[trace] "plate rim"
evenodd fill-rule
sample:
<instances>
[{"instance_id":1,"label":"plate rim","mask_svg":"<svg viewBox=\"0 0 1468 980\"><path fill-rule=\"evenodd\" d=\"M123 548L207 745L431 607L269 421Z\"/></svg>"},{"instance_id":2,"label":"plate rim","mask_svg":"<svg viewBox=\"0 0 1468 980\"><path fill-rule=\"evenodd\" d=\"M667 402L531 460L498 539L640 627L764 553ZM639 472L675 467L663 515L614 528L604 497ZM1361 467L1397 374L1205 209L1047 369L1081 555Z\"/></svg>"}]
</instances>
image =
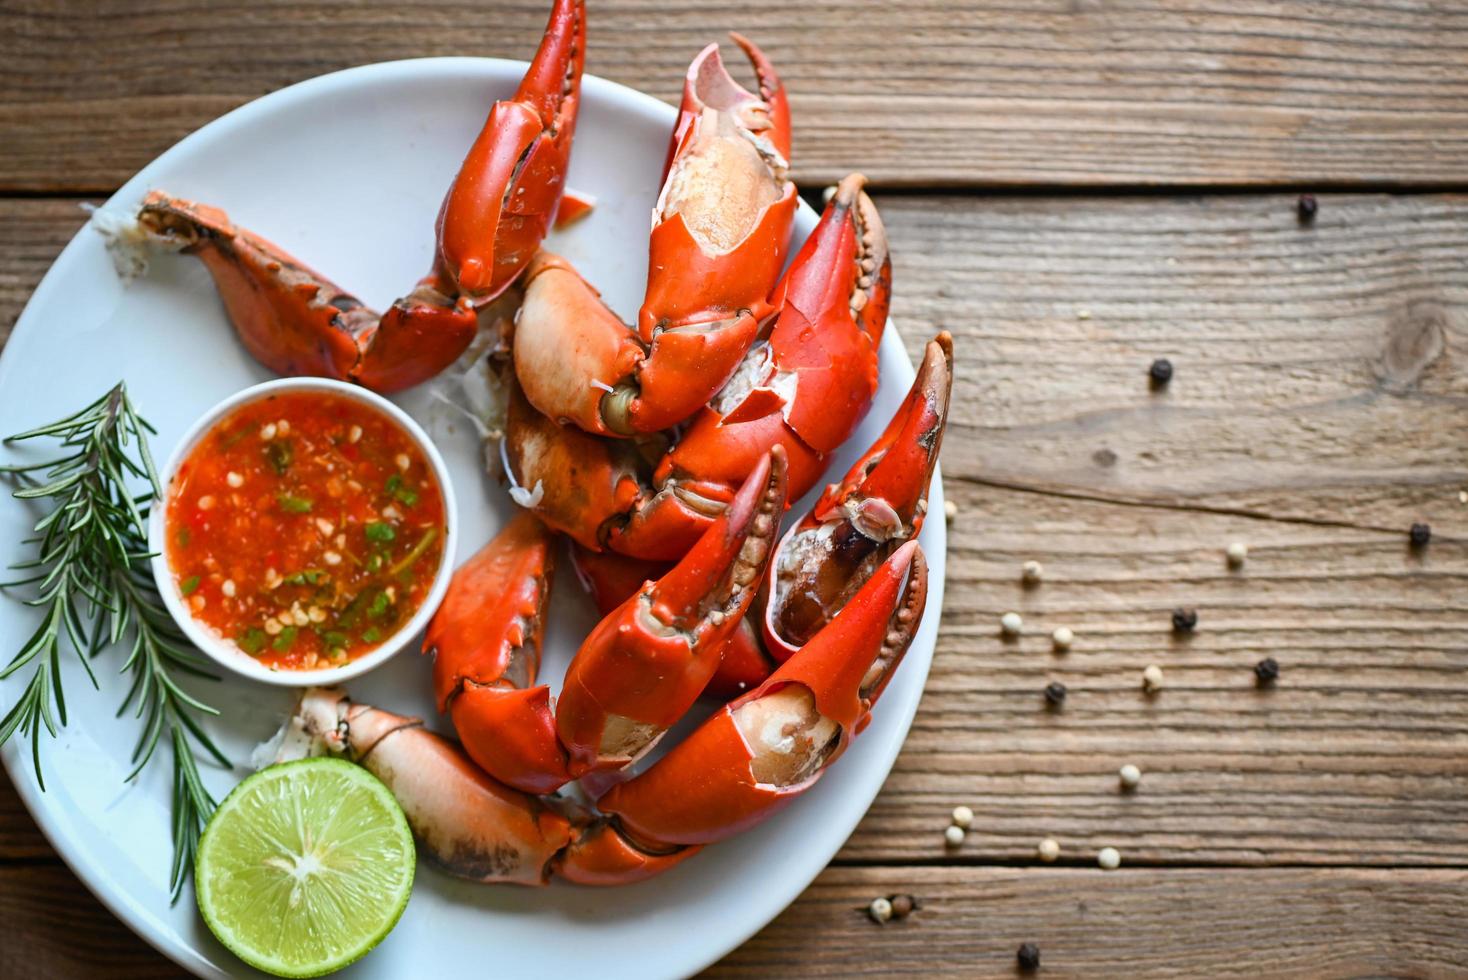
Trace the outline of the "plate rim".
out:
<instances>
[{"instance_id":1,"label":"plate rim","mask_svg":"<svg viewBox=\"0 0 1468 980\"><path fill-rule=\"evenodd\" d=\"M106 909L147 944L174 963L198 976L229 978L233 973L219 970L190 943L175 942L170 930L109 874L104 863L95 859L63 833L64 818L50 805L23 763L26 754L15 741L0 748L0 761L32 819L68 869ZM208 138L216 130L244 123L295 99L323 95L338 87L349 88L361 77L467 72L482 74L490 81L496 72L513 71L517 77L529 66L524 60L471 56L437 56L391 60L352 66L298 81L246 102L198 127L154 157L118 188L98 209L141 198L137 188L156 165ZM937 547L923 549L930 569L926 618L933 617L933 650L919 662L908 661L908 676L914 676L917 695L899 717L899 736L879 756L881 774L861 809L848 813L840 845L813 870L785 878L796 883L777 890L780 903L733 932L733 940L705 946L685 964L684 975L700 972L743 945L782 913L826 870L881 792L902 749L923 696L936 647L946 581L947 522L940 518L927 521L924 528ZM85 235L96 234L89 220L75 233L47 269L26 302L0 355L0 391L15 369L13 337L38 328L29 326L33 308L55 288L56 269L69 261ZM591 73L583 74L583 92L599 90L612 101L631 101L674 120L676 109L652 95ZM928 499L930 517L943 514L944 494L940 463L934 469ZM895 321L889 317L885 331L902 340ZM810 206L801 200L798 208L808 210Z\"/></svg>"}]
</instances>

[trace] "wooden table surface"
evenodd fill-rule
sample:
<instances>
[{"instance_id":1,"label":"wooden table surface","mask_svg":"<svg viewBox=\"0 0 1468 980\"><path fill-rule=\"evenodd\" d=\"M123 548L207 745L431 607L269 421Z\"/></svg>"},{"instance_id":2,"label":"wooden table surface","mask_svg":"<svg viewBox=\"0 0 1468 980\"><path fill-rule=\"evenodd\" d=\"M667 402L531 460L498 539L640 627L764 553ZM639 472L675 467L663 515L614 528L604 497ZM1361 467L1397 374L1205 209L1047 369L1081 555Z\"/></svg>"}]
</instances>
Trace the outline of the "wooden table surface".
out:
<instances>
[{"instance_id":1,"label":"wooden table surface","mask_svg":"<svg viewBox=\"0 0 1468 980\"><path fill-rule=\"evenodd\" d=\"M943 459L947 494L957 504L939 649L915 725L883 793L834 863L787 912L712 971L716 975L1012 975L1020 942L1039 944L1046 975L1468 975L1468 255L1468 5L1446 2L1218 3L1135 0L871 0L762 4L660 0L591 0L588 70L674 100L691 54L730 27L757 38L782 70L794 98L796 179L813 190L852 168L870 174L894 244L896 317L912 350L939 327L956 336L958 378ZM0 9L0 329L8 330L36 282L95 201L180 137L229 109L278 87L349 65L423 55L527 56L542 26L546 2L13 0ZM59 862L7 784L0 791L0 976L160 976L172 967L112 919ZM881 928L860 911L875 895L913 893L922 911ZM945 851L941 832L959 802L977 815L962 849ZM1181 642L1169 632L1173 607L1197 607L1198 632ZM1159 356L1177 367L1166 392L1149 391L1144 371ZM1283 670L1272 689L1256 688L1251 666L1271 655ZM1024 637L1003 643L996 624L1007 609L1025 615ZM1146 774L1136 793L1119 793L1116 768L1131 761ZM1070 688L1063 711L1046 710L1040 690L1053 679ZM1044 563L1044 583L1022 590L1018 570L1027 558ZM1139 682L1147 664L1163 667L1166 688L1149 698ZM1062 624L1077 634L1071 653L1052 653L1048 634ZM1062 844L1059 863L1039 864L1034 845L1048 835ZM1094 854L1105 844L1121 849L1121 870L1098 871ZM1234 540L1249 544L1246 567L1231 572L1223 551ZM1313 225L1295 219L1302 190L1320 198ZM1408 549L1411 523L1431 524L1431 545Z\"/></svg>"}]
</instances>

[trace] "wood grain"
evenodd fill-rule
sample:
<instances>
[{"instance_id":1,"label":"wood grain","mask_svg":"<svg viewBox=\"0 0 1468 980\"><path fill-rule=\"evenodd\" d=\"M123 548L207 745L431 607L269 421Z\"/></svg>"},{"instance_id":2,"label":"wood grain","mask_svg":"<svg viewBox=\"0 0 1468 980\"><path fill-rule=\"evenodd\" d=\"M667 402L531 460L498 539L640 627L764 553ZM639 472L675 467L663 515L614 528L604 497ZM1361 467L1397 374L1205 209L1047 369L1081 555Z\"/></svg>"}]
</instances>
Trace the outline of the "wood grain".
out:
<instances>
[{"instance_id":1,"label":"wood grain","mask_svg":"<svg viewBox=\"0 0 1468 980\"><path fill-rule=\"evenodd\" d=\"M1015 977L1017 949L1025 941L1039 946L1043 977L1251 977L1462 976L1468 957L1468 934L1460 927L1468 908L1468 873L1460 871L1271 870L1267 871L1126 870L1115 872L988 868L829 868L786 913L709 973L710 977L853 977ZM874 896L913 893L923 906L912 918L878 927L863 910Z\"/></svg>"},{"instance_id":2,"label":"wood grain","mask_svg":"<svg viewBox=\"0 0 1468 980\"><path fill-rule=\"evenodd\" d=\"M827 874L788 913L719 968L722 973L1004 975L1020 940L1042 944L1046 973L1460 975L1468 966L1460 927L1468 841L1468 547L1468 379L1468 196L1322 195L1315 225L1299 226L1289 194L1115 198L880 195L897 263L895 317L912 352L938 327L955 332L959 363L951 425L944 449L945 488L960 510L951 528L946 605L937 658L912 732L882 795ZM84 217L71 200L0 200L0 326L14 321L19 301ZM854 911L876 893L918 891L931 902L917 921L878 930ZM46 849L7 790L0 793L0 858L41 858ZM940 844L952 805L974 807L976 826L958 852ZM1198 633L1183 641L1170 634L1169 610L1182 604L1200 610ZM1148 389L1145 368L1158 355L1172 359L1177 373L1166 391ZM1257 689L1250 667L1264 655L1278 658L1284 673L1273 689ZM1043 835L1062 842L1060 867L1035 867L1032 849ZM1096 848L1119 846L1125 869L1108 877L1092 871ZM996 619L1009 608L1025 614L1025 636L1003 643ZM1039 691L1052 678L1070 687L1063 711L1046 710ZM1145 771L1137 793L1121 794L1114 771L1128 761ZM1150 662L1165 668L1165 690L1145 697L1139 673ZM1406 528L1428 520L1434 541L1421 553L1407 549ZM1031 557L1045 563L1043 584L1022 590L1018 565ZM1061 624L1078 634L1070 654L1052 653L1047 634ZM1235 539L1251 546L1244 569L1229 571L1222 550ZM46 866L34 871L39 891L64 888L67 872Z\"/></svg>"},{"instance_id":3,"label":"wood grain","mask_svg":"<svg viewBox=\"0 0 1468 980\"><path fill-rule=\"evenodd\" d=\"M1468 8L1407 2L1157 3L1153 0L1016 0L1003 4L956 4L942 0L849 0L755 5L713 0L594 0L587 70L675 101L692 54L733 27L764 44L789 83L796 117L795 173L802 182L828 182L855 168L888 185L951 185L1440 184L1468 179ZM183 135L247 100L314 75L374 61L437 55L529 57L544 25L546 0L509 0L488 6L443 2L275 0L233 5L184 0L164 6L121 0L19 0L0 9L0 190L110 190Z\"/></svg>"},{"instance_id":4,"label":"wood grain","mask_svg":"<svg viewBox=\"0 0 1468 980\"><path fill-rule=\"evenodd\" d=\"M1461 976L1468 957L1468 935L1460 926L1468 912L1468 872L1443 870L1379 871L1353 869L1197 870L1125 869L1116 872L990 868L829 868L785 914L705 975L712 977L848 977L852 976L1007 977L1015 973L1015 950L1022 941L1039 945L1044 976L1235 977ZM63 866L0 868L0 907L8 934L27 941L0 943L0 976L41 980L84 976L101 980L184 975L111 917ZM907 920L877 926L863 912L873 896L912 893L922 908Z\"/></svg>"}]
</instances>

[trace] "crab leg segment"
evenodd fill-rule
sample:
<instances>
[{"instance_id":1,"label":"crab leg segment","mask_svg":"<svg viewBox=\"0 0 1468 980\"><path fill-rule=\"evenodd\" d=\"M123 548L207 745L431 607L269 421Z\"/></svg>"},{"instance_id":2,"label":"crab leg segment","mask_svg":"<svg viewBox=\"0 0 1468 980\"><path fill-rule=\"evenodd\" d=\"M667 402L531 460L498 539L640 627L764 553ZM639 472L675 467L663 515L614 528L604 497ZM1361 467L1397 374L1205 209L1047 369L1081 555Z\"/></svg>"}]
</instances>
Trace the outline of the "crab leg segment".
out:
<instances>
[{"instance_id":1,"label":"crab leg segment","mask_svg":"<svg viewBox=\"0 0 1468 980\"><path fill-rule=\"evenodd\" d=\"M299 755L304 741L307 753L332 752L362 765L383 781L402 807L425 856L457 876L484 883L545 884L553 860L574 838L571 822L538 799L500 785L481 772L454 743L426 730L420 721L349 701L340 691L312 687L304 692L276 761Z\"/></svg>"},{"instance_id":2,"label":"crab leg segment","mask_svg":"<svg viewBox=\"0 0 1468 980\"><path fill-rule=\"evenodd\" d=\"M434 687L440 711L448 712L467 753L480 767L500 781L530 793L552 792L569 779L565 755L557 742L547 688L535 685L540 660L543 615L554 567L555 536L531 514L522 512L455 574L444 601L430 623L423 648L434 655Z\"/></svg>"},{"instance_id":3,"label":"crab leg segment","mask_svg":"<svg viewBox=\"0 0 1468 980\"><path fill-rule=\"evenodd\" d=\"M524 276L524 299L518 315L513 350L515 373L525 397L540 413L560 423L572 423L585 432L601 435L621 435L606 424L603 408L613 396L613 385L633 374L645 355L637 336L602 302L598 293L563 258L542 250L531 262Z\"/></svg>"},{"instance_id":4,"label":"crab leg segment","mask_svg":"<svg viewBox=\"0 0 1468 980\"><path fill-rule=\"evenodd\" d=\"M138 226L152 245L198 257L208 270L239 337L252 356L276 373L346 378L359 357L358 336L376 326L379 316L359 301L270 242L234 225L223 210L151 191L138 214Z\"/></svg>"},{"instance_id":5,"label":"crab leg segment","mask_svg":"<svg viewBox=\"0 0 1468 980\"><path fill-rule=\"evenodd\" d=\"M870 719L870 709L903 656L921 620L926 597L926 570L917 542L908 542L893 553L835 618L759 688L730 703L643 774L611 788L596 804L628 840L654 853L678 845L702 845L724 840L763 821L812 786Z\"/></svg>"},{"instance_id":6,"label":"crab leg segment","mask_svg":"<svg viewBox=\"0 0 1468 980\"><path fill-rule=\"evenodd\" d=\"M784 536L769 569L763 624L766 650L778 661L784 662L827 623L899 544L916 536L924 520L928 488L941 445L951 386L952 340L945 330L929 343L911 390L883 433L839 483L829 485L813 509Z\"/></svg>"},{"instance_id":7,"label":"crab leg segment","mask_svg":"<svg viewBox=\"0 0 1468 980\"><path fill-rule=\"evenodd\" d=\"M495 103L445 198L437 222L438 244L435 274L443 288L452 288L479 306L497 297L526 267L555 219L563 191L576 121L585 48L585 13L583 0L556 0L541 44L513 99Z\"/></svg>"},{"instance_id":8,"label":"crab leg segment","mask_svg":"<svg viewBox=\"0 0 1468 980\"><path fill-rule=\"evenodd\" d=\"M717 669L726 640L737 630L752 601L774 541L787 493L783 453L777 449L757 467L731 505L678 564L655 582L647 583L602 621L587 638L568 669L556 713L557 730L575 776L621 768L650 748L693 704Z\"/></svg>"}]
</instances>

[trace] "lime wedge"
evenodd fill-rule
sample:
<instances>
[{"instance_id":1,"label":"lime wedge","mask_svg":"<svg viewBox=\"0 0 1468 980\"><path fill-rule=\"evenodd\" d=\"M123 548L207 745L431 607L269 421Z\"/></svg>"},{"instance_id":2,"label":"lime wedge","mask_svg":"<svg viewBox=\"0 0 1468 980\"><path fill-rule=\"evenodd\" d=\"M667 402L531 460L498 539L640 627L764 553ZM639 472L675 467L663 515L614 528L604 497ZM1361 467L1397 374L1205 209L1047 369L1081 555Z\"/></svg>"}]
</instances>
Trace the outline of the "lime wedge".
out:
<instances>
[{"instance_id":1,"label":"lime wedge","mask_svg":"<svg viewBox=\"0 0 1468 980\"><path fill-rule=\"evenodd\" d=\"M336 758L313 758L268 767L242 781L218 807L201 837L196 863L196 894L201 915L220 942L252 967L283 977L312 977L338 970L366 954L393 929L408 902L415 870L414 843L403 812L384 785L364 769Z\"/></svg>"}]
</instances>

